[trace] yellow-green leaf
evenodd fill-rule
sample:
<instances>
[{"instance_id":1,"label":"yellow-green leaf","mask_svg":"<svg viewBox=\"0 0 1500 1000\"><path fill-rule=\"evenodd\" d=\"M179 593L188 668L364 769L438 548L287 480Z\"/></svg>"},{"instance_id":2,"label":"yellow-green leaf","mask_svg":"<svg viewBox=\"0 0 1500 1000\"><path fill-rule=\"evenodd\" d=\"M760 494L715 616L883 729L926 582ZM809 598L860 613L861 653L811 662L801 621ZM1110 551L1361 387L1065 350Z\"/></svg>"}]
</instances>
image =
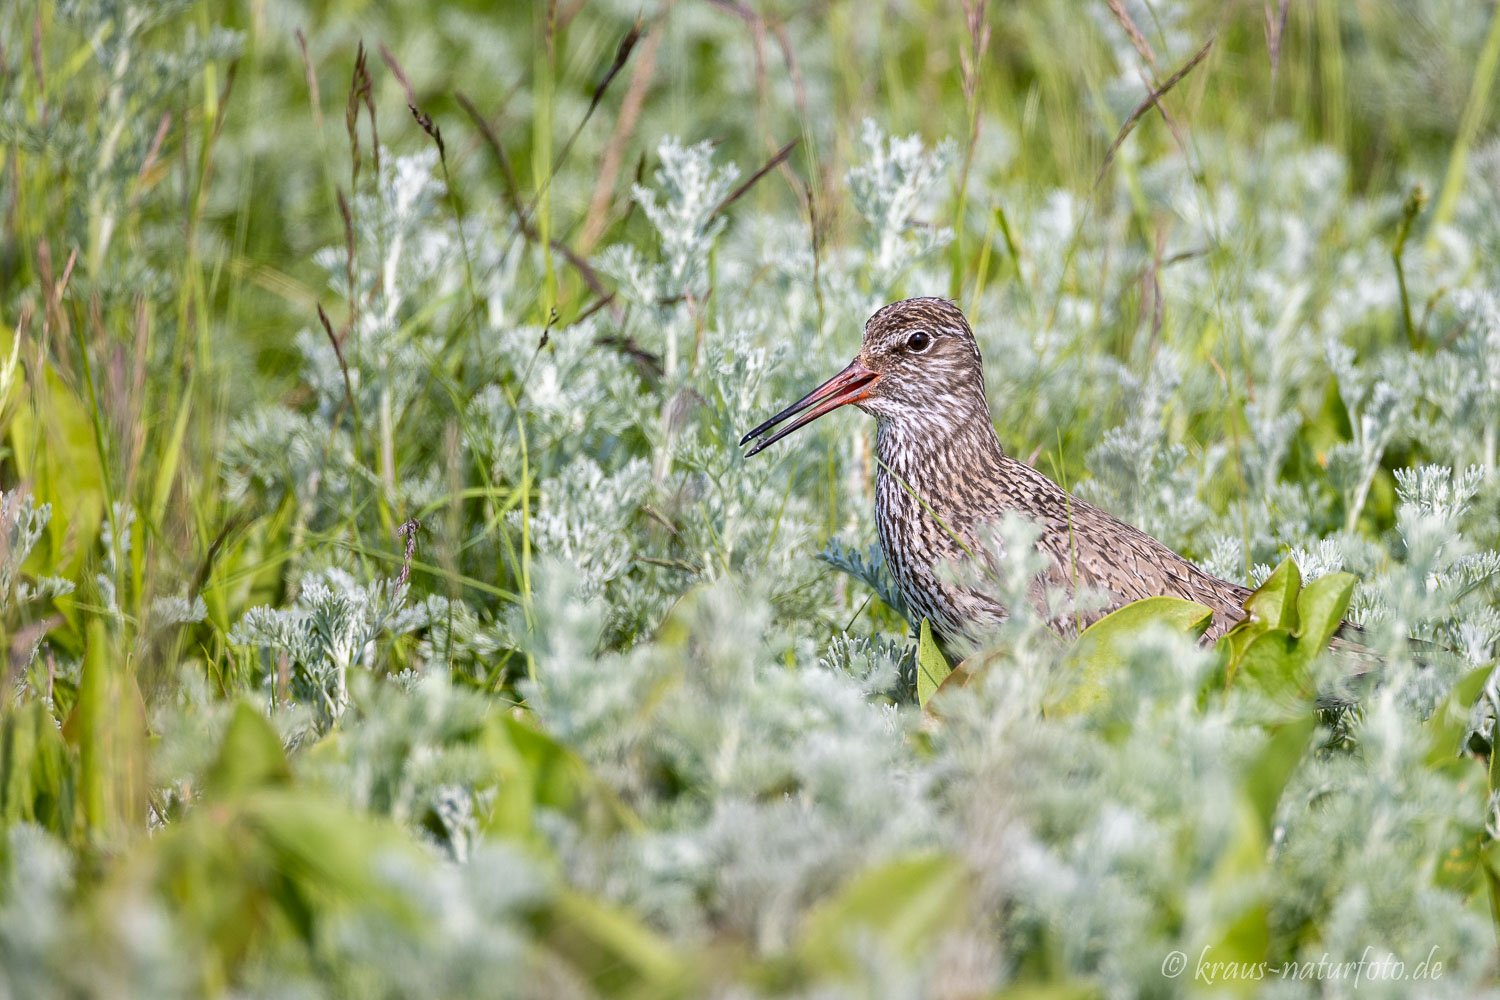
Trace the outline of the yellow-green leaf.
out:
<instances>
[{"instance_id":1,"label":"yellow-green leaf","mask_svg":"<svg viewBox=\"0 0 1500 1000\"><path fill-rule=\"evenodd\" d=\"M206 775L207 793L214 797L224 797L265 786L290 783L291 774L279 736L267 720L248 703L242 701L237 704L222 741L218 757Z\"/></svg>"},{"instance_id":2,"label":"yellow-green leaf","mask_svg":"<svg viewBox=\"0 0 1500 1000\"><path fill-rule=\"evenodd\" d=\"M865 935L872 936L884 948L909 958L915 957L938 932L966 918L970 876L964 864L948 854L932 853L901 858L856 875L844 888L809 912L804 925L802 952L808 963L825 968L841 969L852 959L850 952Z\"/></svg>"},{"instance_id":3,"label":"yellow-green leaf","mask_svg":"<svg viewBox=\"0 0 1500 1000\"><path fill-rule=\"evenodd\" d=\"M146 710L134 677L123 651L103 620L95 618L89 622L78 701L63 728L64 739L79 749L79 806L90 829L109 840L121 838L138 825L146 805Z\"/></svg>"},{"instance_id":4,"label":"yellow-green leaf","mask_svg":"<svg viewBox=\"0 0 1500 1000\"><path fill-rule=\"evenodd\" d=\"M1302 583L1299 570L1292 558L1285 558L1267 579L1246 599L1245 610L1269 628L1282 628L1295 632L1298 627L1298 594Z\"/></svg>"},{"instance_id":5,"label":"yellow-green leaf","mask_svg":"<svg viewBox=\"0 0 1500 1000\"><path fill-rule=\"evenodd\" d=\"M1243 787L1261 823L1262 833L1269 844L1272 831L1276 809L1289 778L1302 758L1316 724L1316 718L1311 712L1279 727L1272 733L1244 776Z\"/></svg>"},{"instance_id":6,"label":"yellow-green leaf","mask_svg":"<svg viewBox=\"0 0 1500 1000\"><path fill-rule=\"evenodd\" d=\"M1198 603L1177 598L1158 596L1127 604L1086 628L1070 650L1066 661L1069 680L1077 679L1066 692L1048 702L1044 709L1049 716L1076 713L1093 707L1102 697L1108 679L1124 669L1134 641L1147 629L1159 626L1196 636L1201 635L1212 621L1213 610Z\"/></svg>"},{"instance_id":7,"label":"yellow-green leaf","mask_svg":"<svg viewBox=\"0 0 1500 1000\"><path fill-rule=\"evenodd\" d=\"M1304 587L1297 601L1299 626L1296 630L1300 645L1306 647L1308 659L1325 648L1337 630L1349 605L1356 579L1353 575L1345 572L1334 572L1318 578Z\"/></svg>"},{"instance_id":8,"label":"yellow-green leaf","mask_svg":"<svg viewBox=\"0 0 1500 1000\"><path fill-rule=\"evenodd\" d=\"M551 949L567 957L579 969L590 975L596 987L603 987L614 994L632 991L637 995L676 995L690 975L690 967L668 941L626 911L565 887L560 889L552 905L539 921L541 934Z\"/></svg>"},{"instance_id":9,"label":"yellow-green leaf","mask_svg":"<svg viewBox=\"0 0 1500 1000\"><path fill-rule=\"evenodd\" d=\"M928 620L924 617L921 623L917 659L917 691L919 704L925 708L943 682L951 672L949 664L933 638Z\"/></svg>"}]
</instances>

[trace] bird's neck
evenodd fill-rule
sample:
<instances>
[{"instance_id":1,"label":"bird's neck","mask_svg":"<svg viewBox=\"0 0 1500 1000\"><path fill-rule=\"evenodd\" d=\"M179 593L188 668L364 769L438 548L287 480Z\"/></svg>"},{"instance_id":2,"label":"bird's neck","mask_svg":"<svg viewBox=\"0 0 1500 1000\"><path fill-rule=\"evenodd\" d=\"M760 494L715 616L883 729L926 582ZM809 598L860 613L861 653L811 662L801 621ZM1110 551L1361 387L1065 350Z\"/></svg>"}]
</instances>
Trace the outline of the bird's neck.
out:
<instances>
[{"instance_id":1,"label":"bird's neck","mask_svg":"<svg viewBox=\"0 0 1500 1000\"><path fill-rule=\"evenodd\" d=\"M975 477L992 478L999 473L1004 463L1005 455L995 430L987 403L980 397L949 409L940 420L914 415L899 415L877 419L876 451L880 467L877 474L893 477L929 502L942 501Z\"/></svg>"}]
</instances>

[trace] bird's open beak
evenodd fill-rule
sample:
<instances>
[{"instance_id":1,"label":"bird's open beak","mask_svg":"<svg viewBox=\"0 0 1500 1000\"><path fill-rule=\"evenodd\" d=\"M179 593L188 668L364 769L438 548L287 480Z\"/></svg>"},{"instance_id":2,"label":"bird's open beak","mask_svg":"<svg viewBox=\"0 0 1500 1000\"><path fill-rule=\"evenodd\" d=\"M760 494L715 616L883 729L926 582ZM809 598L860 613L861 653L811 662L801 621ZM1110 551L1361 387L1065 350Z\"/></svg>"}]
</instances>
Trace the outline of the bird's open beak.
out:
<instances>
[{"instance_id":1,"label":"bird's open beak","mask_svg":"<svg viewBox=\"0 0 1500 1000\"><path fill-rule=\"evenodd\" d=\"M747 433L740 441L741 446L755 438L760 438L745 456L749 457L821 416L843 405L868 398L880 375L866 368L856 360L843 370L795 403ZM762 437L776 425L806 409L807 412L769 437Z\"/></svg>"}]
</instances>

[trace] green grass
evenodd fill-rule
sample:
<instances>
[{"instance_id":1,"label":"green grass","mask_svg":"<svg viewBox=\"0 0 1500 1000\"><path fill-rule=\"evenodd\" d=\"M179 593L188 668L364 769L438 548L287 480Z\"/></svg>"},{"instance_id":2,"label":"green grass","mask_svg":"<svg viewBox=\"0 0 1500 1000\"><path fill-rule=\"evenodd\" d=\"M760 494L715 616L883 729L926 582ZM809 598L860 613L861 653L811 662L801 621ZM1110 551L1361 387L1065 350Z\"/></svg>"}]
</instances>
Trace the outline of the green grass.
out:
<instances>
[{"instance_id":1,"label":"green grass","mask_svg":"<svg viewBox=\"0 0 1500 1000\"><path fill-rule=\"evenodd\" d=\"M1208 984L1161 975L1168 952L1274 964L1390 952L1412 964L1438 946L1455 995L1493 985L1497 878L1484 751L1492 739L1500 534L1496 163L1494 91L1500 20L1487 4L1334 3L1260 5L1046 2L976 7L928 0L878 4L620 4L24 3L0 11L0 538L0 995L700 995L715 993L1178 995ZM1353 572L1352 609L1390 669L1358 682L1308 652L1292 619L1256 639L1299 651L1245 669L1144 625L1070 652L1022 608L970 685L916 705L916 640L870 561L873 424L843 413L746 462L735 444L742 431L845 364L872 307L915 293L951 295L974 319L1004 446L1222 574L1257 584L1291 553L1316 595ZM1452 651L1435 663L1412 661L1409 635ZM1347 981L1282 982L1289 992L1338 995ZM953 166L915 185L946 139ZM898 218L872 218L873 205L911 197ZM878 156L890 172L856 183Z\"/></svg>"}]
</instances>

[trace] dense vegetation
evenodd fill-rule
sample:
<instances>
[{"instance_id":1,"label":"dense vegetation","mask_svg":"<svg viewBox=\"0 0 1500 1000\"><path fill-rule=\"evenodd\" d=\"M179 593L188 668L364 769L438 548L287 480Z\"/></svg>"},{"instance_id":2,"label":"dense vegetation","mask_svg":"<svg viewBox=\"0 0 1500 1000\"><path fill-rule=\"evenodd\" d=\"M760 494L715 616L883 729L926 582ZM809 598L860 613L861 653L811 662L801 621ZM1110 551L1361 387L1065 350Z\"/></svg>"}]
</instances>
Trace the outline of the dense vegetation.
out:
<instances>
[{"instance_id":1,"label":"dense vegetation","mask_svg":"<svg viewBox=\"0 0 1500 1000\"><path fill-rule=\"evenodd\" d=\"M1163 996L1223 989L1281 995L1470 996L1493 987L1500 894L1500 818L1487 765L1499 699L1500 147L1494 139L1500 20L1488 2L1144 2L620 3L21 0L0 6L0 583L0 996ZM1000 437L1009 451L1228 578L1264 586L1257 626L1216 652L1148 613L1070 647L1020 601L995 645L935 695L873 545L871 421L840 413L747 462L739 434L846 363L873 308L914 293L952 296L974 321ZM1315 652L1346 603L1378 665ZM1005 523L1005 593L1025 593L1027 524Z\"/></svg>"}]
</instances>

